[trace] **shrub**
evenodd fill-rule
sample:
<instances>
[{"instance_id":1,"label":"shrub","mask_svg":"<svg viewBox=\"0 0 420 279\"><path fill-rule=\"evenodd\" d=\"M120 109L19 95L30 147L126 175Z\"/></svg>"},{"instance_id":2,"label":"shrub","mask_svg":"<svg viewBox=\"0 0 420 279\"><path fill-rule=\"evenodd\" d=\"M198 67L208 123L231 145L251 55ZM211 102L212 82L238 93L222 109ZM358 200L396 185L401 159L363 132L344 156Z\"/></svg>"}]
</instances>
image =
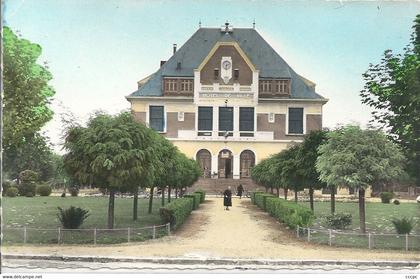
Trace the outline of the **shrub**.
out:
<instances>
[{"instance_id":1,"label":"shrub","mask_svg":"<svg viewBox=\"0 0 420 279\"><path fill-rule=\"evenodd\" d=\"M66 193L63 192L61 195L61 197L66 197Z\"/></svg>"},{"instance_id":2,"label":"shrub","mask_svg":"<svg viewBox=\"0 0 420 279\"><path fill-rule=\"evenodd\" d=\"M38 173L31 170L25 170L19 173L19 175L20 183L18 187L18 189L19 195L28 197L32 197L35 195L36 191L36 183L38 179Z\"/></svg>"},{"instance_id":3,"label":"shrub","mask_svg":"<svg viewBox=\"0 0 420 279\"><path fill-rule=\"evenodd\" d=\"M57 215L64 229L75 229L79 228L84 221L89 215L88 213L89 211L78 207L78 208L71 206L70 208L66 209L63 210L62 208L58 207L59 212Z\"/></svg>"},{"instance_id":4,"label":"shrub","mask_svg":"<svg viewBox=\"0 0 420 279\"><path fill-rule=\"evenodd\" d=\"M399 200L395 199L393 202L393 204L398 205L400 204Z\"/></svg>"},{"instance_id":5,"label":"shrub","mask_svg":"<svg viewBox=\"0 0 420 279\"><path fill-rule=\"evenodd\" d=\"M193 200L193 210L198 209L201 199L201 194L197 193L193 193L193 194L184 195L183 198L192 198Z\"/></svg>"},{"instance_id":6,"label":"shrub","mask_svg":"<svg viewBox=\"0 0 420 279\"><path fill-rule=\"evenodd\" d=\"M36 189L36 193L40 195L41 196L49 196L51 194L52 190L51 186L50 186L46 184L40 184L42 185L38 185Z\"/></svg>"},{"instance_id":7,"label":"shrub","mask_svg":"<svg viewBox=\"0 0 420 279\"><path fill-rule=\"evenodd\" d=\"M165 207L160 208L159 213L161 218L164 223L168 223L169 222L174 229L178 228L187 218L190 214L193 209L194 203L194 198L179 198L166 205Z\"/></svg>"},{"instance_id":8,"label":"shrub","mask_svg":"<svg viewBox=\"0 0 420 279\"><path fill-rule=\"evenodd\" d=\"M18 189L15 187L9 187L8 189L7 187L6 194L4 194L8 197L16 197L18 193Z\"/></svg>"},{"instance_id":9,"label":"shrub","mask_svg":"<svg viewBox=\"0 0 420 279\"><path fill-rule=\"evenodd\" d=\"M289 228L293 229L298 226L303 227L310 227L314 221L315 217L311 210L296 203L279 198L275 197L266 197L266 204L267 212L272 216L276 218L281 222L285 223Z\"/></svg>"},{"instance_id":10,"label":"shrub","mask_svg":"<svg viewBox=\"0 0 420 279\"><path fill-rule=\"evenodd\" d=\"M251 192L251 201L253 204L257 204L255 202L255 198L256 194L263 193L265 192L257 191L255 192Z\"/></svg>"},{"instance_id":11,"label":"shrub","mask_svg":"<svg viewBox=\"0 0 420 279\"><path fill-rule=\"evenodd\" d=\"M334 229L344 229L352 224L352 216L351 214L339 213L335 213L337 214L333 214L326 216L325 215L324 222L327 227Z\"/></svg>"},{"instance_id":12,"label":"shrub","mask_svg":"<svg viewBox=\"0 0 420 279\"><path fill-rule=\"evenodd\" d=\"M72 197L77 197L79 193L79 191L78 187L71 187L70 186L69 191Z\"/></svg>"},{"instance_id":13,"label":"shrub","mask_svg":"<svg viewBox=\"0 0 420 279\"><path fill-rule=\"evenodd\" d=\"M25 197L34 197L35 196L34 192L27 192L25 195Z\"/></svg>"},{"instance_id":14,"label":"shrub","mask_svg":"<svg viewBox=\"0 0 420 279\"><path fill-rule=\"evenodd\" d=\"M270 197L275 197L274 195L266 193L256 193L255 196L255 203L257 206L265 211L267 211L266 206L266 199Z\"/></svg>"},{"instance_id":15,"label":"shrub","mask_svg":"<svg viewBox=\"0 0 420 279\"><path fill-rule=\"evenodd\" d=\"M199 193L201 197L200 202L201 203L203 203L205 200L205 191L200 189L198 190L197 190L193 193Z\"/></svg>"},{"instance_id":16,"label":"shrub","mask_svg":"<svg viewBox=\"0 0 420 279\"><path fill-rule=\"evenodd\" d=\"M7 195L7 190L12 187L15 187L17 190L17 186L14 182L7 180L6 180L2 182L2 195L5 196Z\"/></svg>"},{"instance_id":17,"label":"shrub","mask_svg":"<svg viewBox=\"0 0 420 279\"><path fill-rule=\"evenodd\" d=\"M396 219L392 220L392 222L398 234L409 234L413 228L414 227L414 223L412 219L409 219L405 217L401 218L403 219Z\"/></svg>"},{"instance_id":18,"label":"shrub","mask_svg":"<svg viewBox=\"0 0 420 279\"><path fill-rule=\"evenodd\" d=\"M394 196L395 195L391 192L383 192L380 194L381 202L384 203L390 203L391 200Z\"/></svg>"}]
</instances>

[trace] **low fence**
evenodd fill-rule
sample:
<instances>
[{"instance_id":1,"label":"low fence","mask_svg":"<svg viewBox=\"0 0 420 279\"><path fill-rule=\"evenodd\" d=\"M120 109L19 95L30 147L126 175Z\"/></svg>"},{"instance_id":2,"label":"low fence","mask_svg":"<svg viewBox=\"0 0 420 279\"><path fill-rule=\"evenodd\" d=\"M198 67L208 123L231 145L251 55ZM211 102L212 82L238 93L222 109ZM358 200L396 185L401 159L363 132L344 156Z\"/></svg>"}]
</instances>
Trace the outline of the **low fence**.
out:
<instances>
[{"instance_id":1,"label":"low fence","mask_svg":"<svg viewBox=\"0 0 420 279\"><path fill-rule=\"evenodd\" d=\"M158 238L163 236L170 235L170 223L161 225L138 228L128 228L106 229L92 228L94 229L65 229L61 228L53 229L43 229L23 227L4 227L2 234L4 244L16 244L20 243L27 244L92 244L108 244L121 243L135 241L141 241Z\"/></svg>"},{"instance_id":2,"label":"low fence","mask_svg":"<svg viewBox=\"0 0 420 279\"><path fill-rule=\"evenodd\" d=\"M346 247L366 248L371 249L400 249L408 251L411 250L420 250L420 235L410 234L403 234L405 235L395 234L367 233L345 232L333 230L324 230L318 229L297 227L296 232L298 238L303 238L309 242L314 242L314 243Z\"/></svg>"}]
</instances>

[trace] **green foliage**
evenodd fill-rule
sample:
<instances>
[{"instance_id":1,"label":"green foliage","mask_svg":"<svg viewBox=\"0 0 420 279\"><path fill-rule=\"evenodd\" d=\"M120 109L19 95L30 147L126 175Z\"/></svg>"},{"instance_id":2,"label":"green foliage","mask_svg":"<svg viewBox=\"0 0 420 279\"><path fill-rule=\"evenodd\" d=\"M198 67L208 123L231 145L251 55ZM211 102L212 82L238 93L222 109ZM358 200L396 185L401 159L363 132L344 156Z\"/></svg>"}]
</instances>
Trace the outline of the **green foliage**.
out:
<instances>
[{"instance_id":1,"label":"green foliage","mask_svg":"<svg viewBox=\"0 0 420 279\"><path fill-rule=\"evenodd\" d=\"M50 196L52 191L52 190L51 186L50 186L46 184L41 184L36 187L36 193L40 195L41 196Z\"/></svg>"},{"instance_id":2,"label":"green foliage","mask_svg":"<svg viewBox=\"0 0 420 279\"><path fill-rule=\"evenodd\" d=\"M256 195L258 194L262 194L265 192L257 191L255 192L251 192L251 202L254 204L256 204Z\"/></svg>"},{"instance_id":3,"label":"green foliage","mask_svg":"<svg viewBox=\"0 0 420 279\"><path fill-rule=\"evenodd\" d=\"M31 197L31 198L35 196L35 193L33 192L27 192L23 195L25 195L25 197Z\"/></svg>"},{"instance_id":4,"label":"green foliage","mask_svg":"<svg viewBox=\"0 0 420 279\"><path fill-rule=\"evenodd\" d=\"M205 191L200 189L197 190L193 193L197 193L200 194L200 203L203 203L205 200Z\"/></svg>"},{"instance_id":5,"label":"green foliage","mask_svg":"<svg viewBox=\"0 0 420 279\"><path fill-rule=\"evenodd\" d=\"M68 189L72 197L77 197L79 193L79 188L74 186L73 187L69 187L69 189Z\"/></svg>"},{"instance_id":6,"label":"green foliage","mask_svg":"<svg viewBox=\"0 0 420 279\"><path fill-rule=\"evenodd\" d=\"M400 234L410 234L414 226L414 221L411 219L404 217L400 219L398 219L396 218L391 221L393 224L397 233Z\"/></svg>"},{"instance_id":7,"label":"green foliage","mask_svg":"<svg viewBox=\"0 0 420 279\"><path fill-rule=\"evenodd\" d=\"M38 180L38 173L31 170L24 170L26 171L22 171L19 175L20 183L18 186L19 195L28 197L32 197L35 195L36 191L36 184Z\"/></svg>"},{"instance_id":8,"label":"green foliage","mask_svg":"<svg viewBox=\"0 0 420 279\"><path fill-rule=\"evenodd\" d=\"M17 186L15 182L8 180L3 180L2 183L2 195L5 196L7 191L10 187L14 187L17 188Z\"/></svg>"},{"instance_id":9,"label":"green foliage","mask_svg":"<svg viewBox=\"0 0 420 279\"><path fill-rule=\"evenodd\" d=\"M54 89L47 83L53 78L46 63L42 66L36 63L41 54L42 50L40 46L18 36L17 37L9 27L3 27L3 62L4 106L3 131L4 147L6 154L10 147L17 148L38 131L50 120L52 119L53 113L49 106L51 100L55 93Z\"/></svg>"},{"instance_id":10,"label":"green foliage","mask_svg":"<svg viewBox=\"0 0 420 279\"><path fill-rule=\"evenodd\" d=\"M395 199L393 202L393 204L398 205L400 204L399 200Z\"/></svg>"},{"instance_id":11,"label":"green foliage","mask_svg":"<svg viewBox=\"0 0 420 279\"><path fill-rule=\"evenodd\" d=\"M8 197L16 197L18 193L18 189L16 187L12 186L6 189L8 190L5 191L5 195Z\"/></svg>"},{"instance_id":12,"label":"green foliage","mask_svg":"<svg viewBox=\"0 0 420 279\"><path fill-rule=\"evenodd\" d=\"M187 218L190 214L193 209L194 205L194 198L179 198L166 205L165 207L160 208L159 212L162 220L165 224L169 222L174 229L175 229L182 225Z\"/></svg>"},{"instance_id":13,"label":"green foliage","mask_svg":"<svg viewBox=\"0 0 420 279\"><path fill-rule=\"evenodd\" d=\"M272 216L276 218L281 222L285 223L289 228L294 229L298 226L303 227L310 227L314 221L315 217L311 210L303 206L280 198L272 197L266 197L266 211Z\"/></svg>"},{"instance_id":14,"label":"green foliage","mask_svg":"<svg viewBox=\"0 0 420 279\"><path fill-rule=\"evenodd\" d=\"M394 193L390 192L384 192L380 193L381 202L384 203L385 203L389 204L391 200L394 196Z\"/></svg>"},{"instance_id":15,"label":"green foliage","mask_svg":"<svg viewBox=\"0 0 420 279\"><path fill-rule=\"evenodd\" d=\"M80 227L84 221L89 215L89 211L78 207L71 206L70 208L66 209L63 210L61 207L57 207L59 211L58 215L57 213L58 218L62 225L64 229L76 229Z\"/></svg>"},{"instance_id":16,"label":"green foliage","mask_svg":"<svg viewBox=\"0 0 420 279\"><path fill-rule=\"evenodd\" d=\"M196 208L197 210L201 201L201 194L199 193L191 193L193 194L184 195L183 198L192 198L194 203L193 204L194 211Z\"/></svg>"},{"instance_id":17,"label":"green foliage","mask_svg":"<svg viewBox=\"0 0 420 279\"><path fill-rule=\"evenodd\" d=\"M334 214L328 215L324 217L324 222L327 227L334 229L344 229L352 224L352 216L351 214L341 213L338 213Z\"/></svg>"},{"instance_id":18,"label":"green foliage","mask_svg":"<svg viewBox=\"0 0 420 279\"><path fill-rule=\"evenodd\" d=\"M420 173L417 168L420 164L420 139L419 135L420 127L420 112L419 114L420 100L419 96L420 88L420 14L416 16L413 35L409 46L405 48L404 54L394 55L391 50L386 50L380 63L375 65L370 64L367 72L363 74L365 85L360 94L363 103L368 105L374 109L372 113L373 118L372 122L380 125L387 130L389 130L394 140L402 146L409 161L409 171L412 176L416 178L418 186L420 183Z\"/></svg>"},{"instance_id":19,"label":"green foliage","mask_svg":"<svg viewBox=\"0 0 420 279\"><path fill-rule=\"evenodd\" d=\"M265 193L256 193L255 196L255 204L260 208L265 211L267 211L266 208L266 204L267 198L272 197L274 197L274 195Z\"/></svg>"}]
</instances>

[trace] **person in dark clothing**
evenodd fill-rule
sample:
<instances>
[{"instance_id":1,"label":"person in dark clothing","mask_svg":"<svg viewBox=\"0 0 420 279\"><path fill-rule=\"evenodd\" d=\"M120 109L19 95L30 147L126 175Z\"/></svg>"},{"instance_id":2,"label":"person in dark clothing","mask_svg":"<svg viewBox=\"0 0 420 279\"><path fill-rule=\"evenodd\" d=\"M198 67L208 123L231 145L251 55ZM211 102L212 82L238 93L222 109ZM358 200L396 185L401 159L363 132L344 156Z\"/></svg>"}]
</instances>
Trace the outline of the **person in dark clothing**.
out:
<instances>
[{"instance_id":1,"label":"person in dark clothing","mask_svg":"<svg viewBox=\"0 0 420 279\"><path fill-rule=\"evenodd\" d=\"M226 208L226 210L229 210L229 206L232 206L232 195L231 188L229 185L228 189L225 190L223 194L224 196L224 205Z\"/></svg>"},{"instance_id":2,"label":"person in dark clothing","mask_svg":"<svg viewBox=\"0 0 420 279\"><path fill-rule=\"evenodd\" d=\"M240 198L241 199L244 189L242 185L243 184L239 184L239 186L237 188L237 194Z\"/></svg>"}]
</instances>

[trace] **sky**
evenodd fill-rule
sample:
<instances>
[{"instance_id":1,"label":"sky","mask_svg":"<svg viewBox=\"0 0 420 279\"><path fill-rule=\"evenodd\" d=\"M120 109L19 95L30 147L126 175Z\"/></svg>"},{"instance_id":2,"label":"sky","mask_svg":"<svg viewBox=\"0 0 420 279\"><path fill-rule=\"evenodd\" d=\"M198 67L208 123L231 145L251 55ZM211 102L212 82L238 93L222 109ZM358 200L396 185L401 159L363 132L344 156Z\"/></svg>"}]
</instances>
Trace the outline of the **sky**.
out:
<instances>
[{"instance_id":1,"label":"sky","mask_svg":"<svg viewBox=\"0 0 420 279\"><path fill-rule=\"evenodd\" d=\"M330 101L323 107L323 126L333 129L338 124L357 123L365 127L371 118L371 109L361 103L359 93L364 85L362 75L371 63L379 63L385 49L391 49L396 53L402 53L404 47L408 45L415 16L420 13L420 1L280 1L244 0L240 1L194 0L177 1L171 0L138 1L130 0L4 0L4 23L27 39L40 45L43 51L38 63L48 62L53 79L50 83L56 91L52 105L55 114L54 119L45 126L44 130L57 152L61 151L61 114L65 111L71 111L83 124L92 112L99 110L115 113L131 108L125 97L137 89L137 81L157 70L161 60L167 60L171 56L173 43L182 46L197 29L200 21L203 27L220 27L228 20L234 27L251 28L255 19L256 29L297 73L316 83L316 91Z\"/></svg>"}]
</instances>

